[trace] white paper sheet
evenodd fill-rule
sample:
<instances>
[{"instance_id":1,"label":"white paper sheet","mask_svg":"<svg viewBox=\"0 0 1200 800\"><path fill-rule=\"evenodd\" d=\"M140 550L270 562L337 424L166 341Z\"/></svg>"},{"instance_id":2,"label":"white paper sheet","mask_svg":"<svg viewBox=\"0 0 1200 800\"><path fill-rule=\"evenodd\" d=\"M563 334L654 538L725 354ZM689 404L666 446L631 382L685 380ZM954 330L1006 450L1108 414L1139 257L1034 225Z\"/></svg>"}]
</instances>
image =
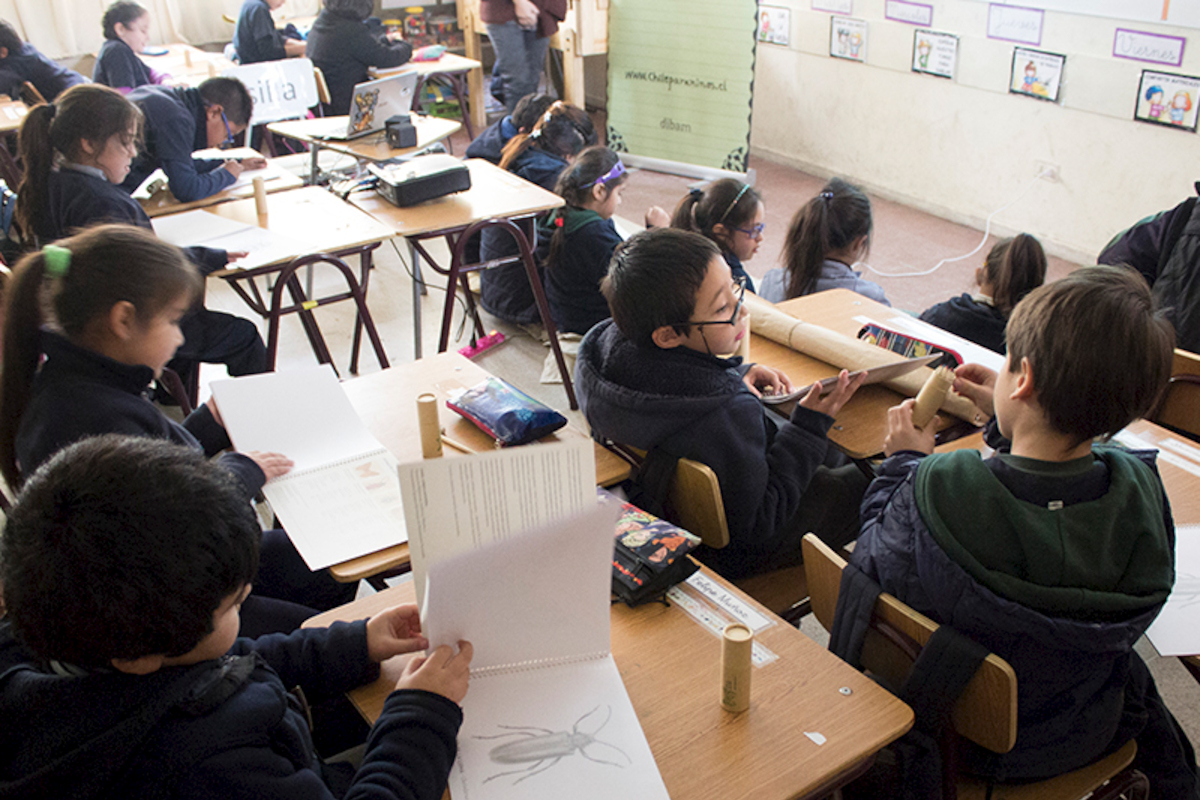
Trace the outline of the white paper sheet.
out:
<instances>
[{"instance_id":1,"label":"white paper sheet","mask_svg":"<svg viewBox=\"0 0 1200 800\"><path fill-rule=\"evenodd\" d=\"M428 564L579 512L595 504L595 464L591 439L578 438L551 444L531 444L463 458L431 459L398 467L418 602L423 602Z\"/></svg>"},{"instance_id":2,"label":"white paper sheet","mask_svg":"<svg viewBox=\"0 0 1200 800\"><path fill-rule=\"evenodd\" d=\"M1200 655L1200 627L1196 623L1200 610L1200 524L1176 527L1176 576L1174 588L1164 607L1146 634L1160 655L1167 656Z\"/></svg>"},{"instance_id":3,"label":"white paper sheet","mask_svg":"<svg viewBox=\"0 0 1200 800\"><path fill-rule=\"evenodd\" d=\"M152 220L155 233L162 240L180 247L203 246L250 253L247 257L230 265L248 269L289 259L300 253L320 249L309 245L307 238L294 236L284 237L267 229L242 223L199 209L158 217Z\"/></svg>"},{"instance_id":4,"label":"white paper sheet","mask_svg":"<svg viewBox=\"0 0 1200 800\"><path fill-rule=\"evenodd\" d=\"M966 363L978 363L996 371L1003 367L1004 356L916 318L901 313L882 319L875 319L866 315L856 316L855 320L864 324L871 323L915 337L958 353Z\"/></svg>"}]
</instances>

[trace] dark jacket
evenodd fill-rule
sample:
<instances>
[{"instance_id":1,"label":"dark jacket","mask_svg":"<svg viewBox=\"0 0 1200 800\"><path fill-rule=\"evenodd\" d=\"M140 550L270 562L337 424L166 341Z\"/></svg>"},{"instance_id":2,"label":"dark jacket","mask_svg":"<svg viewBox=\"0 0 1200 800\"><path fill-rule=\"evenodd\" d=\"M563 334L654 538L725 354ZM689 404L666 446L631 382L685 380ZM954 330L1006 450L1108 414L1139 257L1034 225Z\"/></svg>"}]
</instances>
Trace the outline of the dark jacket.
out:
<instances>
[{"instance_id":1,"label":"dark jacket","mask_svg":"<svg viewBox=\"0 0 1200 800\"><path fill-rule=\"evenodd\" d=\"M723 250L722 255L727 264L730 268L732 276L736 281L739 278L744 279L746 289L752 293L756 293L755 285L753 279L745 269L743 264L737 256L732 252Z\"/></svg>"},{"instance_id":2,"label":"dark jacket","mask_svg":"<svg viewBox=\"0 0 1200 800\"><path fill-rule=\"evenodd\" d=\"M150 69L125 42L119 39L107 39L101 49L96 60L92 77L93 82L116 88L132 89L143 85L156 83Z\"/></svg>"},{"instance_id":3,"label":"dark jacket","mask_svg":"<svg viewBox=\"0 0 1200 800\"><path fill-rule=\"evenodd\" d=\"M311 702L319 702L376 679L380 671L367 657L365 622L239 640L226 657L186 667L167 667L144 677L103 670L66 678L26 661L0 675L0 798L125 798L326 800L335 796L322 777L323 766L314 749L305 718L294 706L287 689L300 685ZM368 741L365 757L345 797L438 800L455 756L461 709L444 697L415 689L391 693ZM0 652L18 649L5 625L0 631Z\"/></svg>"},{"instance_id":4,"label":"dark jacket","mask_svg":"<svg viewBox=\"0 0 1200 800\"><path fill-rule=\"evenodd\" d=\"M541 261L546 267L543 273L546 293L552 316L559 331L583 335L597 323L611 316L607 301L599 290L600 281L606 276L613 251L623 241L611 219L603 219L596 212L569 207L564 214L555 213L549 219L549 223L540 229L539 252L543 253ZM545 259L550 249L550 244L560 218L562 222L562 243L555 264L549 264Z\"/></svg>"},{"instance_id":5,"label":"dark jacket","mask_svg":"<svg viewBox=\"0 0 1200 800\"><path fill-rule=\"evenodd\" d=\"M323 9L318 15L308 35L305 54L323 73L330 92L331 103L323 107L326 115L345 115L349 113L354 86L368 80L368 67L396 67L408 62L412 54L412 46L406 42L387 43L386 38L375 35L365 23L355 17Z\"/></svg>"},{"instance_id":6,"label":"dark jacket","mask_svg":"<svg viewBox=\"0 0 1200 800\"><path fill-rule=\"evenodd\" d=\"M34 380L30 402L20 422L15 443L17 460L23 474L28 475L64 447L89 436L114 433L163 439L203 451L211 457L231 446L227 433L216 421L207 405L203 405L185 419L182 425L175 423L159 411L143 394L154 377L149 367L124 364L73 344L57 334L46 332L42 335L45 359ZM245 488L248 499L253 497L266 481L262 470L247 456L230 452L219 456L219 463L233 473Z\"/></svg>"},{"instance_id":7,"label":"dark jacket","mask_svg":"<svg viewBox=\"0 0 1200 800\"><path fill-rule=\"evenodd\" d=\"M208 147L204 101L198 89L144 85L132 91L127 98L139 106L144 116L144 147L132 164L131 171L121 186L131 193L157 168L162 168L168 178L172 194L181 202L189 202L210 196L232 185L236 179L229 171L220 168L223 162L219 160L192 159L192 152Z\"/></svg>"},{"instance_id":8,"label":"dark jacket","mask_svg":"<svg viewBox=\"0 0 1200 800\"><path fill-rule=\"evenodd\" d=\"M537 29L538 36L544 38L552 35L557 31L558 23L565 19L567 8L567 0L532 0L539 10ZM501 24L516 20L515 9L512 0L480 0L480 17L483 22L490 24Z\"/></svg>"},{"instance_id":9,"label":"dark jacket","mask_svg":"<svg viewBox=\"0 0 1200 800\"><path fill-rule=\"evenodd\" d=\"M1153 453L1131 454L1098 446L1094 454L1109 488L1099 498L1056 507L1018 500L977 451L959 451L927 457L906 450L885 460L862 502L863 528L851 560L886 591L921 612L982 644L1012 665L1018 680L1018 737L1012 752L998 756L968 747L962 760L971 771L1005 780L1038 779L1077 769L1132 737L1123 715L1134 644L1157 615L1173 583L1174 530L1166 498L1153 463Z\"/></svg>"},{"instance_id":10,"label":"dark jacket","mask_svg":"<svg viewBox=\"0 0 1200 800\"><path fill-rule=\"evenodd\" d=\"M32 83L41 95L49 102L53 102L60 93L73 86L87 82L86 78L80 74L59 65L44 55L29 43L25 43L17 53L9 53L8 57L0 60L0 93L8 94L14 99L19 99L22 83L26 81Z\"/></svg>"},{"instance_id":11,"label":"dark jacket","mask_svg":"<svg viewBox=\"0 0 1200 800\"><path fill-rule=\"evenodd\" d=\"M510 114L490 126L472 141L465 151L466 158L481 158L498 165L502 158L503 147L519 132Z\"/></svg>"},{"instance_id":12,"label":"dark jacket","mask_svg":"<svg viewBox=\"0 0 1200 800\"><path fill-rule=\"evenodd\" d=\"M269 8L265 0L246 0L241 7L235 27L233 42L240 63L247 64L283 59L287 57L282 34L276 30Z\"/></svg>"},{"instance_id":13,"label":"dark jacket","mask_svg":"<svg viewBox=\"0 0 1200 800\"><path fill-rule=\"evenodd\" d=\"M1007 319L997 307L974 300L971 295L965 293L957 297L930 307L920 315L920 319L991 350L1002 354L1006 353L1005 331Z\"/></svg>"},{"instance_id":14,"label":"dark jacket","mask_svg":"<svg viewBox=\"0 0 1200 800\"><path fill-rule=\"evenodd\" d=\"M739 358L725 359L679 347L667 350L632 343L608 320L593 327L580 345L575 377L580 403L594 435L642 449L660 448L670 455L692 459L708 465L718 477L730 535L730 545L706 556L723 575L749 572L780 550L780 534L800 507L801 499L827 450L826 434L833 421L830 417L798 406L789 421L777 426L741 379L745 370Z\"/></svg>"},{"instance_id":15,"label":"dark jacket","mask_svg":"<svg viewBox=\"0 0 1200 800\"><path fill-rule=\"evenodd\" d=\"M540 319L531 287L523 265L517 263L481 271L481 305L490 313L504 320L519 324L532 323ZM509 167L510 172L547 190L552 192L562 171L567 165L567 161L531 145ZM486 229L481 235L480 257L485 261L513 256L518 253L518 247L510 234L496 229ZM536 242L530 242L531 247L537 248Z\"/></svg>"}]
</instances>

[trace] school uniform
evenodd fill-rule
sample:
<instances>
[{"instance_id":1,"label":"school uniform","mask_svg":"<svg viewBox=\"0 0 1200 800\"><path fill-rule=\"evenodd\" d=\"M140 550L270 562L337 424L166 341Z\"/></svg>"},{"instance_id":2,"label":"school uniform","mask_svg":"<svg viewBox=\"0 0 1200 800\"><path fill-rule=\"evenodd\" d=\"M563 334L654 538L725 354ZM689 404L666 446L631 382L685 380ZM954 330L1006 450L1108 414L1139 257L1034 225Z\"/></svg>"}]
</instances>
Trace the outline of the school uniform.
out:
<instances>
[{"instance_id":1,"label":"school uniform","mask_svg":"<svg viewBox=\"0 0 1200 800\"><path fill-rule=\"evenodd\" d=\"M968 340L1001 354L1006 354L1006 344L1005 331L1008 318L985 296L964 294L931 307L920 314L920 319Z\"/></svg>"},{"instance_id":2,"label":"school uniform","mask_svg":"<svg viewBox=\"0 0 1200 800\"><path fill-rule=\"evenodd\" d=\"M23 82L29 81L48 102L54 102L60 93L73 86L87 82L86 78L75 71L62 67L44 55L29 43L25 43L17 53L10 52L6 58L0 60L0 93L7 94L14 99L19 99Z\"/></svg>"},{"instance_id":3,"label":"school uniform","mask_svg":"<svg viewBox=\"0 0 1200 800\"><path fill-rule=\"evenodd\" d=\"M883 304L890 306L882 288L878 284L862 278L860 273L853 270L849 265L833 260L825 260L822 264L815 286L810 294L837 288L846 288ZM759 297L776 303L789 299L787 292L790 276L785 268L775 268L765 274L760 285Z\"/></svg>"},{"instance_id":4,"label":"school uniform","mask_svg":"<svg viewBox=\"0 0 1200 800\"><path fill-rule=\"evenodd\" d=\"M556 327L561 332L583 335L597 323L612 316L607 301L599 290L600 282L606 276L613 251L623 241L612 220L603 218L594 211L569 207L565 212L552 215L548 224L540 227L539 253L543 253L543 263L552 236L558 228L557 221L561 219L562 243L556 262L544 269L546 295Z\"/></svg>"},{"instance_id":5,"label":"school uniform","mask_svg":"<svg viewBox=\"0 0 1200 800\"><path fill-rule=\"evenodd\" d=\"M732 252L723 250L722 255L727 264L730 268L732 276L735 280L740 279L744 280L746 289L753 293L757 293L755 287L752 277L745 269L743 264L737 256Z\"/></svg>"},{"instance_id":6,"label":"school uniform","mask_svg":"<svg viewBox=\"0 0 1200 800\"><path fill-rule=\"evenodd\" d=\"M242 65L283 59L287 57L282 34L275 27L270 8L265 0L246 0L241 7L235 26L233 44Z\"/></svg>"},{"instance_id":7,"label":"school uniform","mask_svg":"<svg viewBox=\"0 0 1200 800\"><path fill-rule=\"evenodd\" d=\"M368 80L368 67L386 68L399 66L409 61L412 55L412 46L405 41L389 42L378 27L375 32L363 21L352 15L323 9L318 15L306 39L306 55L323 72L332 102L323 106L326 115L345 115L350 113L354 86Z\"/></svg>"},{"instance_id":8,"label":"school uniform","mask_svg":"<svg viewBox=\"0 0 1200 800\"><path fill-rule=\"evenodd\" d=\"M129 92L128 99L138 105L144 116L144 145L132 164L131 171L121 186L131 194L158 167L167 175L172 194L181 202L189 202L211 196L231 186L237 180L230 172L221 168L223 160L192 159L192 152L208 147L205 104L198 89L144 85Z\"/></svg>"},{"instance_id":9,"label":"school uniform","mask_svg":"<svg viewBox=\"0 0 1200 800\"><path fill-rule=\"evenodd\" d=\"M436 800L442 795L456 752L456 736L462 720L461 708L443 696L420 690L392 691L368 739L362 763L352 777L320 762L305 717L288 691L299 685L311 703L336 696L377 679L380 668L368 658L365 621L254 639L239 639L225 657L188 666L166 667L145 676L56 665L55 669L29 657L13 637L10 625L0 623L0 665L16 662L0 676L0 798L98 800L102 798L174 798L178 800L331 800L336 797L390 800Z\"/></svg>"},{"instance_id":10,"label":"school uniform","mask_svg":"<svg viewBox=\"0 0 1200 800\"><path fill-rule=\"evenodd\" d=\"M101 170L81 165L68 164L48 174L47 208L43 217L45 224L36 231L39 242L46 244L67 236L77 229L103 222L132 224L153 231L151 222L140 204L118 186L109 182ZM195 361L224 364L232 376L262 373L266 368L266 349L256 326L250 320L199 306L188 313L179 324L185 340L168 366L185 375ZM225 267L228 260L226 250L203 247L183 248L185 254L205 275Z\"/></svg>"},{"instance_id":11,"label":"school uniform","mask_svg":"<svg viewBox=\"0 0 1200 800\"><path fill-rule=\"evenodd\" d=\"M163 76L155 74L125 42L119 39L108 39L101 48L93 70L92 81L115 89L133 89L143 85L160 83Z\"/></svg>"},{"instance_id":12,"label":"school uniform","mask_svg":"<svg viewBox=\"0 0 1200 800\"><path fill-rule=\"evenodd\" d=\"M498 165L502 159L504 147L519 131L513 120L511 115L507 115L486 129L470 143L465 152L466 158L481 158Z\"/></svg>"}]
</instances>

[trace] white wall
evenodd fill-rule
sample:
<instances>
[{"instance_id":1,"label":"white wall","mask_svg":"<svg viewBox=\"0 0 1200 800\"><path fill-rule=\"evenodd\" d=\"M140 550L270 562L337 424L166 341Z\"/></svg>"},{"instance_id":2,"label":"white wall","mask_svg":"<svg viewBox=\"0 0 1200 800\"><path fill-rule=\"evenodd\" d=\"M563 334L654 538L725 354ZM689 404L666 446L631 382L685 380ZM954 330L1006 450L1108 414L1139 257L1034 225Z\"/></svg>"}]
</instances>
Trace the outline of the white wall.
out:
<instances>
[{"instance_id":1,"label":"white wall","mask_svg":"<svg viewBox=\"0 0 1200 800\"><path fill-rule=\"evenodd\" d=\"M996 216L992 227L1008 234L1022 229L1039 237L1053 253L1075 259L1091 259L1112 235L1143 216L1174 205L1193 192L1192 182L1200 178L1200 135L1133 121L1132 116L1142 68L1200 75L1200 29L1148 25L1046 11L1041 49L1067 55L1060 105L1007 93L1013 44L986 38L987 3L970 0L934 0L934 29L960 35L958 71L953 81L910 72L914 26L884 20L884 0L854 0L854 17L870 21L866 65L828 57L830 14L810 11L810 0L769 0L792 9L790 47L758 44L752 141L753 152L824 176L843 175L879 194L979 228L988 214L1012 201L1036 176L1035 160L1059 165L1062 183L1038 182L1017 205ZM1111 57L1113 38L1117 26L1188 37L1183 64L1177 69Z\"/></svg>"}]
</instances>

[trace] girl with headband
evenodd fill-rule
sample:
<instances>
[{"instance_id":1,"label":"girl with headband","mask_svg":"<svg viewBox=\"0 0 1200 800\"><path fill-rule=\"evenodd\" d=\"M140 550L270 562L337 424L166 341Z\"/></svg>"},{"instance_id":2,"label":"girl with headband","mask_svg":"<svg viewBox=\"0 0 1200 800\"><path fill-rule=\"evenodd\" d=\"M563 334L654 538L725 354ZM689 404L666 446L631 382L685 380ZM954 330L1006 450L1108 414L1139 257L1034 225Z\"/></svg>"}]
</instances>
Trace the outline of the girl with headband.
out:
<instances>
[{"instance_id":1,"label":"girl with headband","mask_svg":"<svg viewBox=\"0 0 1200 800\"><path fill-rule=\"evenodd\" d=\"M763 240L765 210L760 195L749 185L737 180L728 178L714 181L702 189L693 189L679 203L671 220L671 227L699 233L717 244L735 279L744 278L747 290L754 292L756 287L742 264L755 256Z\"/></svg>"}]
</instances>

